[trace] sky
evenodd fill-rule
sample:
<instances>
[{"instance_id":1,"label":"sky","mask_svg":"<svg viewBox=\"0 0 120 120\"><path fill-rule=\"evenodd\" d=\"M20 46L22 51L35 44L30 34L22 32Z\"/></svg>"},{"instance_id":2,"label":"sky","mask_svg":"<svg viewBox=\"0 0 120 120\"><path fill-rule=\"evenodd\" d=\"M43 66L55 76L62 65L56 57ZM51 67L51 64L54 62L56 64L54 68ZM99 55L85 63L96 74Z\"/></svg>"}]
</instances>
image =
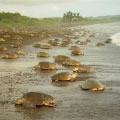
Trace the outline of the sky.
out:
<instances>
[{"instance_id":1,"label":"sky","mask_svg":"<svg viewBox=\"0 0 120 120\"><path fill-rule=\"evenodd\" d=\"M40 18L49 17L59 17L63 16L64 13L68 11L77 12L81 13L79 14L85 17L88 16L96 16L113 15L120 15L120 0L0 0L0 12L4 11L9 12L18 12L22 14L27 16Z\"/></svg>"}]
</instances>

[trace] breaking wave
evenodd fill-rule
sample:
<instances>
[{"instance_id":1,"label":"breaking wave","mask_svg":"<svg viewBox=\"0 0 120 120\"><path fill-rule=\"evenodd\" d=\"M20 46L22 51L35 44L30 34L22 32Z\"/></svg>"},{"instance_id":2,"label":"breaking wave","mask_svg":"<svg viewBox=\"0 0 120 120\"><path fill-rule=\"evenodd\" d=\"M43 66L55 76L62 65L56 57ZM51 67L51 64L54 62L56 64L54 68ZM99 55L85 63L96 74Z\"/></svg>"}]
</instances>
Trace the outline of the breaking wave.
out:
<instances>
[{"instance_id":1,"label":"breaking wave","mask_svg":"<svg viewBox=\"0 0 120 120\"><path fill-rule=\"evenodd\" d=\"M120 46L120 32L116 34L111 37L112 41L112 43L114 43L119 46Z\"/></svg>"}]
</instances>

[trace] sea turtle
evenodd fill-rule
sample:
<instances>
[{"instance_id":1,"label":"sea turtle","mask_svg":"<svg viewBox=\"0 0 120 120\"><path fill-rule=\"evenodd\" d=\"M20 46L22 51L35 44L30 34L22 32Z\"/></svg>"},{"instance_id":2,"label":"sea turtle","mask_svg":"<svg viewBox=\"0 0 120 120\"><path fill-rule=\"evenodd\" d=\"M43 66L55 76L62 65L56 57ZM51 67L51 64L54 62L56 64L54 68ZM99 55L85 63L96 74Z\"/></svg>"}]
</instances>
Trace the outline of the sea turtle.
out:
<instances>
[{"instance_id":1,"label":"sea turtle","mask_svg":"<svg viewBox=\"0 0 120 120\"><path fill-rule=\"evenodd\" d=\"M67 59L63 64L63 65L72 66L79 66L80 64L80 62L72 59Z\"/></svg>"},{"instance_id":2,"label":"sea turtle","mask_svg":"<svg viewBox=\"0 0 120 120\"><path fill-rule=\"evenodd\" d=\"M80 65L77 67L73 68L73 71L79 73L88 73L93 72L93 71L90 66L86 65Z\"/></svg>"},{"instance_id":3,"label":"sea turtle","mask_svg":"<svg viewBox=\"0 0 120 120\"><path fill-rule=\"evenodd\" d=\"M17 55L13 53L8 53L4 55L2 55L3 60L4 59L16 59L17 57Z\"/></svg>"},{"instance_id":4,"label":"sea turtle","mask_svg":"<svg viewBox=\"0 0 120 120\"><path fill-rule=\"evenodd\" d=\"M4 38L8 38L12 37L8 34L4 35Z\"/></svg>"},{"instance_id":5,"label":"sea turtle","mask_svg":"<svg viewBox=\"0 0 120 120\"><path fill-rule=\"evenodd\" d=\"M104 46L104 43L99 42L95 45L98 46Z\"/></svg>"},{"instance_id":6,"label":"sea turtle","mask_svg":"<svg viewBox=\"0 0 120 120\"><path fill-rule=\"evenodd\" d=\"M94 34L90 34L89 37L94 37L95 35Z\"/></svg>"},{"instance_id":7,"label":"sea turtle","mask_svg":"<svg viewBox=\"0 0 120 120\"><path fill-rule=\"evenodd\" d=\"M81 49L77 46L72 46L68 49L71 50L79 50Z\"/></svg>"},{"instance_id":8,"label":"sea turtle","mask_svg":"<svg viewBox=\"0 0 120 120\"><path fill-rule=\"evenodd\" d=\"M25 51L21 49L19 49L14 52L18 55L25 55Z\"/></svg>"},{"instance_id":9,"label":"sea turtle","mask_svg":"<svg viewBox=\"0 0 120 120\"><path fill-rule=\"evenodd\" d=\"M48 53L44 52L39 52L38 54L37 52L37 57L48 57L49 56Z\"/></svg>"},{"instance_id":10,"label":"sea turtle","mask_svg":"<svg viewBox=\"0 0 120 120\"><path fill-rule=\"evenodd\" d=\"M58 62L63 63L64 62L68 59L70 59L70 57L63 55L59 55L57 56L53 56L53 57L57 63Z\"/></svg>"},{"instance_id":11,"label":"sea turtle","mask_svg":"<svg viewBox=\"0 0 120 120\"><path fill-rule=\"evenodd\" d=\"M86 80L81 86L82 89L85 90L99 91L103 91L104 90L104 86L96 80L94 80L88 79L90 80Z\"/></svg>"},{"instance_id":12,"label":"sea turtle","mask_svg":"<svg viewBox=\"0 0 120 120\"><path fill-rule=\"evenodd\" d=\"M87 39L86 38L86 42L91 42L91 40Z\"/></svg>"},{"instance_id":13,"label":"sea turtle","mask_svg":"<svg viewBox=\"0 0 120 120\"><path fill-rule=\"evenodd\" d=\"M51 45L46 45L48 44L44 45L40 45L40 48L43 49L51 49L52 48Z\"/></svg>"},{"instance_id":14,"label":"sea turtle","mask_svg":"<svg viewBox=\"0 0 120 120\"><path fill-rule=\"evenodd\" d=\"M54 42L53 40L51 44L54 46L59 46L63 43L58 39L55 39Z\"/></svg>"},{"instance_id":15,"label":"sea turtle","mask_svg":"<svg viewBox=\"0 0 120 120\"><path fill-rule=\"evenodd\" d=\"M41 40L40 41L40 42L47 43L49 43L49 40L47 39L43 39Z\"/></svg>"},{"instance_id":16,"label":"sea turtle","mask_svg":"<svg viewBox=\"0 0 120 120\"><path fill-rule=\"evenodd\" d=\"M15 36L11 39L18 40L22 40L24 38L22 36L18 35Z\"/></svg>"},{"instance_id":17,"label":"sea turtle","mask_svg":"<svg viewBox=\"0 0 120 120\"><path fill-rule=\"evenodd\" d=\"M51 38L53 36L51 34L47 34L46 37Z\"/></svg>"},{"instance_id":18,"label":"sea turtle","mask_svg":"<svg viewBox=\"0 0 120 120\"><path fill-rule=\"evenodd\" d=\"M21 42L19 41L17 41L10 46L13 48L19 48L21 46Z\"/></svg>"},{"instance_id":19,"label":"sea turtle","mask_svg":"<svg viewBox=\"0 0 120 120\"><path fill-rule=\"evenodd\" d=\"M68 42L64 41L63 40L60 46L62 47L66 47L70 44Z\"/></svg>"},{"instance_id":20,"label":"sea turtle","mask_svg":"<svg viewBox=\"0 0 120 120\"><path fill-rule=\"evenodd\" d=\"M63 42L67 44L68 44L72 43L72 41L69 37L65 37L62 41Z\"/></svg>"},{"instance_id":21,"label":"sea turtle","mask_svg":"<svg viewBox=\"0 0 120 120\"><path fill-rule=\"evenodd\" d=\"M7 51L9 49L7 47L1 46L0 47L0 51Z\"/></svg>"},{"instance_id":22,"label":"sea turtle","mask_svg":"<svg viewBox=\"0 0 120 120\"><path fill-rule=\"evenodd\" d=\"M74 50L70 53L74 56L84 55L83 52L82 54L80 50Z\"/></svg>"},{"instance_id":23,"label":"sea turtle","mask_svg":"<svg viewBox=\"0 0 120 120\"><path fill-rule=\"evenodd\" d=\"M103 43L111 43L112 39L108 38L110 39L108 39Z\"/></svg>"},{"instance_id":24,"label":"sea turtle","mask_svg":"<svg viewBox=\"0 0 120 120\"><path fill-rule=\"evenodd\" d=\"M43 106L54 107L54 99L55 101L54 97L51 96L43 93L37 92L29 92L23 95L23 96L19 98L15 101L15 105L20 105L24 107L33 107L31 108L39 107Z\"/></svg>"},{"instance_id":25,"label":"sea turtle","mask_svg":"<svg viewBox=\"0 0 120 120\"><path fill-rule=\"evenodd\" d=\"M31 33L27 34L31 37L34 37L34 34Z\"/></svg>"},{"instance_id":26,"label":"sea turtle","mask_svg":"<svg viewBox=\"0 0 120 120\"><path fill-rule=\"evenodd\" d=\"M56 69L56 64L55 63L45 62L41 62L37 65L33 67L37 70L52 70Z\"/></svg>"},{"instance_id":27,"label":"sea turtle","mask_svg":"<svg viewBox=\"0 0 120 120\"><path fill-rule=\"evenodd\" d=\"M62 72L58 73L54 75L51 77L52 81L72 81L77 77L77 73L75 73L75 72L71 74L68 72Z\"/></svg>"},{"instance_id":28,"label":"sea turtle","mask_svg":"<svg viewBox=\"0 0 120 120\"><path fill-rule=\"evenodd\" d=\"M36 43L38 44L33 45L33 47L38 48L40 48L41 44Z\"/></svg>"},{"instance_id":29,"label":"sea turtle","mask_svg":"<svg viewBox=\"0 0 120 120\"><path fill-rule=\"evenodd\" d=\"M81 41L79 45L87 45L89 43L86 41Z\"/></svg>"},{"instance_id":30,"label":"sea turtle","mask_svg":"<svg viewBox=\"0 0 120 120\"><path fill-rule=\"evenodd\" d=\"M80 44L80 42L82 41L78 40L74 43L79 44Z\"/></svg>"},{"instance_id":31,"label":"sea turtle","mask_svg":"<svg viewBox=\"0 0 120 120\"><path fill-rule=\"evenodd\" d=\"M7 41L6 40L2 38L0 38L0 43Z\"/></svg>"}]
</instances>

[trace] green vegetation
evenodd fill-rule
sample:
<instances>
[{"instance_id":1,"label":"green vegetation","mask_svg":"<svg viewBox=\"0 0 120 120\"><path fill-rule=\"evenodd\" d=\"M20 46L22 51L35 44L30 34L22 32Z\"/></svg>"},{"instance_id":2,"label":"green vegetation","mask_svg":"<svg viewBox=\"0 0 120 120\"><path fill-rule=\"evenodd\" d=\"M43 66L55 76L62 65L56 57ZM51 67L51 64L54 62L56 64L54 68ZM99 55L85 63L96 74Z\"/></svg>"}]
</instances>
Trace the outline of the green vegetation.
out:
<instances>
[{"instance_id":1,"label":"green vegetation","mask_svg":"<svg viewBox=\"0 0 120 120\"><path fill-rule=\"evenodd\" d=\"M40 19L36 18L32 18L25 16L23 16L19 13L2 12L0 14L0 26L3 27L1 26L5 27L3 26L8 27L10 27L15 26L13 27L20 26L31 26L46 25L57 24L61 22L62 20L62 18L46 18Z\"/></svg>"},{"instance_id":2,"label":"green vegetation","mask_svg":"<svg viewBox=\"0 0 120 120\"><path fill-rule=\"evenodd\" d=\"M81 17L79 13L74 13L70 11L66 12L68 13L64 13L63 20L63 22L79 22L84 20L86 19L82 17L82 15Z\"/></svg>"},{"instance_id":3,"label":"green vegetation","mask_svg":"<svg viewBox=\"0 0 120 120\"><path fill-rule=\"evenodd\" d=\"M0 27L14 27L21 26L19 27L26 26L32 26L47 25L65 24L72 24L72 23L74 24L91 23L105 21L119 21L120 19L120 15L108 16L92 17L88 17L84 18L78 13L73 13L70 11L66 13L65 13L63 17L64 18L46 18L40 19L36 18L32 18L25 16L23 16L19 13L2 12L0 14Z\"/></svg>"}]
</instances>

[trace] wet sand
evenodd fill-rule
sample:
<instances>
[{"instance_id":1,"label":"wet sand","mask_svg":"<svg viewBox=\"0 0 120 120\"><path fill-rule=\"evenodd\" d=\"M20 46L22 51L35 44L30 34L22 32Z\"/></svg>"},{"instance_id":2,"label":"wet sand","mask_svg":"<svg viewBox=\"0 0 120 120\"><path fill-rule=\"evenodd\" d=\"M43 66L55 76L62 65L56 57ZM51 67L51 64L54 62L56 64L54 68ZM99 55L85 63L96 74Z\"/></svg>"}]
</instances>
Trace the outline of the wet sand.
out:
<instances>
[{"instance_id":1,"label":"wet sand","mask_svg":"<svg viewBox=\"0 0 120 120\"><path fill-rule=\"evenodd\" d=\"M75 120L103 120L107 119L112 120L119 120L120 114L120 96L119 98L120 90L119 86L120 84L119 76L120 66L120 54L119 56L120 47L113 44L105 44L105 46L97 47L96 44L98 42L103 42L111 36L111 35L120 31L119 27L120 23L110 23L106 24L101 24L81 26L85 29L95 34L94 38L85 36L80 38L80 40L89 38L92 41L86 45L80 45L81 50L86 55L82 56L71 56L70 50L65 47L55 47L49 50L44 50L36 48L32 48L33 44L38 43L39 39L33 43L27 44L22 48L28 53L26 55L14 60L8 60L0 59L0 116L0 120L33 120L31 119L40 120L70 120L68 119ZM64 67L60 65L57 65L58 70L49 73L38 71L33 70L33 66L37 65L41 61L48 61L54 62L52 56L62 54L80 61L82 65L83 64L89 65L94 69L94 73L86 74L78 74L78 80L74 82L54 83L51 82L51 76L56 73L62 71L72 71L68 68ZM52 95L56 100L56 108L46 108L44 107L36 109L30 109L19 107L14 107L14 101L23 94L24 93L34 91L43 92ZM102 92L84 91L80 88L80 84L85 80L90 79L96 79L102 83L105 87L105 91ZM37 58L36 55L38 51L47 51L51 56L48 58ZM71 29L81 29L81 27L73 28ZM73 43L77 40L72 39Z\"/></svg>"}]
</instances>

